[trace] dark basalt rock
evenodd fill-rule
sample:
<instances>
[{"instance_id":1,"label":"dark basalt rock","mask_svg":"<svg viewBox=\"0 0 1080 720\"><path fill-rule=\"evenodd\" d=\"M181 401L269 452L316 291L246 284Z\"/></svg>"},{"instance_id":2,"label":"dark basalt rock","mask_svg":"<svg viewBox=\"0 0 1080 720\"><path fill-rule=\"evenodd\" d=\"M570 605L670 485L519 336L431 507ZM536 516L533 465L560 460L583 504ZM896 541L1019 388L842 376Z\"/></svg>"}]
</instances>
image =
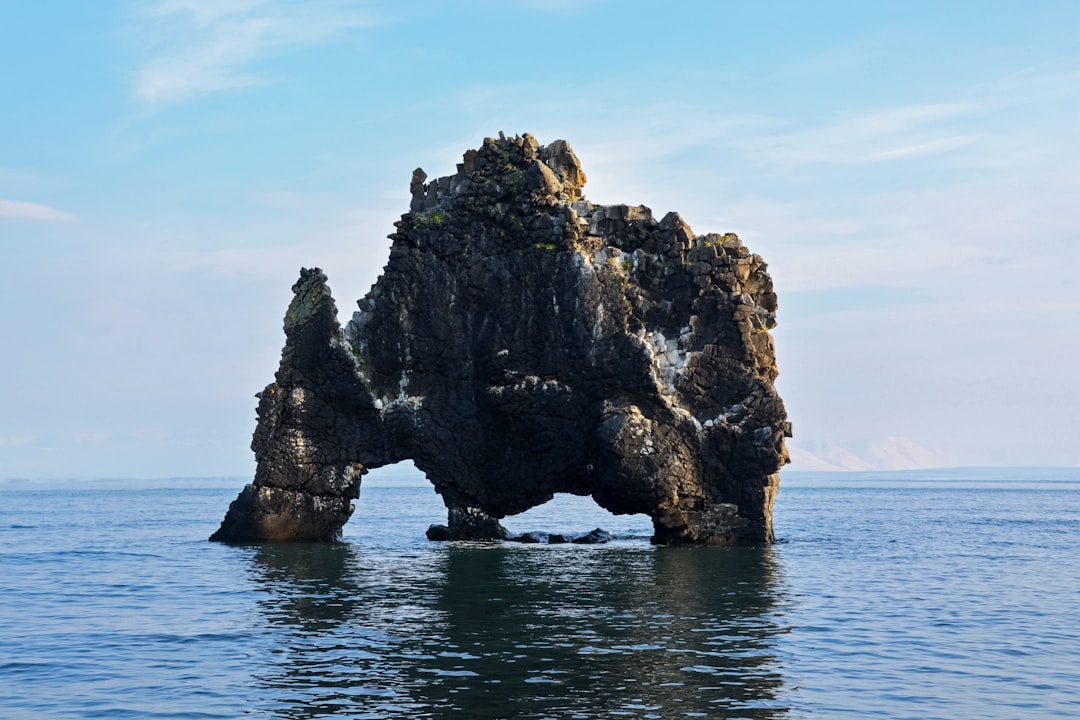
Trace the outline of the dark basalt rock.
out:
<instances>
[{"instance_id":1,"label":"dark basalt rock","mask_svg":"<svg viewBox=\"0 0 1080 720\"><path fill-rule=\"evenodd\" d=\"M428 182L422 169L413 173L411 209L395 224L388 264L343 331L322 270L302 269L285 321L286 342L275 381L259 394L255 482L240 494L212 539L225 541L330 540L340 536L365 470L409 459L428 476L449 509L448 525L428 531L432 538L506 538L499 519L541 504L560 491L590 496L613 513L648 513L658 543L724 544L773 541L771 512L790 427L773 383L777 375L772 337L777 301L765 263L731 234L697 236L675 212L656 221L646 206L594 206L580 195L585 177L577 158L564 140L541 146L532 136L500 137L467 152L455 175Z\"/></svg>"},{"instance_id":2,"label":"dark basalt rock","mask_svg":"<svg viewBox=\"0 0 1080 720\"><path fill-rule=\"evenodd\" d=\"M426 532L427 539L440 541L451 540L490 539L508 539L509 533L499 524L497 519L485 513L480 509L475 507L449 506L448 513L448 526L432 525Z\"/></svg>"}]
</instances>

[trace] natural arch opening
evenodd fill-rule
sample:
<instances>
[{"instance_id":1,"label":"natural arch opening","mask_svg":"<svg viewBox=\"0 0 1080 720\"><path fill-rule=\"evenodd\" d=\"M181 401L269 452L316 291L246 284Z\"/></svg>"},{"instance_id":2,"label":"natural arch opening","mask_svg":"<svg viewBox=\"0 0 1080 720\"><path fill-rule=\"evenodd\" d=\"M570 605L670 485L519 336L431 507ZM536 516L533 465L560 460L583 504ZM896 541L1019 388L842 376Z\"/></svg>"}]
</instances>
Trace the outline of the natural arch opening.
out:
<instances>
[{"instance_id":1,"label":"natural arch opening","mask_svg":"<svg viewBox=\"0 0 1080 720\"><path fill-rule=\"evenodd\" d=\"M506 517L502 521L510 535L509 539L521 542L549 543L582 540L604 541L602 536L593 535L590 539L589 534L599 528L609 534L612 539L629 540L648 540L653 534L652 519L647 514L616 515L598 505L592 497L560 492L547 502L516 515Z\"/></svg>"},{"instance_id":2,"label":"natural arch opening","mask_svg":"<svg viewBox=\"0 0 1080 720\"><path fill-rule=\"evenodd\" d=\"M342 539L368 545L391 541L406 542L418 538L423 539L426 529L433 523L441 521L446 515L446 508L432 484L410 459L370 469L363 475L358 499L354 500L354 511L342 530Z\"/></svg>"},{"instance_id":3,"label":"natural arch opening","mask_svg":"<svg viewBox=\"0 0 1080 720\"><path fill-rule=\"evenodd\" d=\"M447 508L431 482L411 459L370 469L364 474L354 512L343 528L343 539L368 544L393 540L405 543L423 537L431 525L446 517ZM652 520L647 514L617 515L601 507L591 496L558 492L552 499L523 512L503 518L498 522L507 530L507 540L528 543L605 542L609 539L628 540L648 540L653 534ZM603 530L606 534L595 534L595 530Z\"/></svg>"},{"instance_id":4,"label":"natural arch opening","mask_svg":"<svg viewBox=\"0 0 1080 720\"><path fill-rule=\"evenodd\" d=\"M343 529L343 539L366 543L384 541L393 538L404 542L424 536L431 526L447 516L447 507L431 481L412 461L408 460L368 469L361 481L360 496L355 502L355 511ZM497 522L506 529L506 540L529 543L605 542L609 539L632 540L648 540L653 532L652 519L646 514L616 515L601 507L592 497L558 492L553 498L523 512L503 518ZM595 534L598 529L607 534Z\"/></svg>"}]
</instances>

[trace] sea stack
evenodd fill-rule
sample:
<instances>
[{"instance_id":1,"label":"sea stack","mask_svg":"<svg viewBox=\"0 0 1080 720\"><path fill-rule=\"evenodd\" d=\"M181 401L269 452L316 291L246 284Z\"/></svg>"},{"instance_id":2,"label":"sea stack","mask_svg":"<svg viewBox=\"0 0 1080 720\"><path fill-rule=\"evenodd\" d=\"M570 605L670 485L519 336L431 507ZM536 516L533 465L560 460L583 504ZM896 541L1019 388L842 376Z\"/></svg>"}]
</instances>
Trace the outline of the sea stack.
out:
<instances>
[{"instance_id":1,"label":"sea stack","mask_svg":"<svg viewBox=\"0 0 1080 720\"><path fill-rule=\"evenodd\" d=\"M724 545L773 541L772 508L791 428L774 385L777 372L771 329L776 325L777 298L765 262L730 233L697 235L674 211L657 220L647 206L593 205L581 194L586 176L571 146L561 139L544 146L528 134L512 138L501 135L466 153L455 174L430 181L419 168L412 174L410 210L396 222L386 268L343 329L323 271L302 268L284 323L286 340L275 381L259 394L258 421L252 444L258 463L254 482L243 489L212 539L230 542L321 541L339 539L366 470L409 459L430 479L448 509L448 524L428 530L432 539L505 538L499 520L543 503L558 493L587 495L613 513L646 513L652 518L655 543Z\"/></svg>"}]
</instances>

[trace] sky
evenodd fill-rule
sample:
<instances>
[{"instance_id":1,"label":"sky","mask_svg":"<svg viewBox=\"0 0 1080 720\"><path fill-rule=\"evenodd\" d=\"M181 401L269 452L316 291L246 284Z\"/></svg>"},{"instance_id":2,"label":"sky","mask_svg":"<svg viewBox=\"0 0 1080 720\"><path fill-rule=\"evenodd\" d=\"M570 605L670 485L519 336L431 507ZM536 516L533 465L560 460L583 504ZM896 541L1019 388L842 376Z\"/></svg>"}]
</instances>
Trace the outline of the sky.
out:
<instances>
[{"instance_id":1,"label":"sky","mask_svg":"<svg viewBox=\"0 0 1080 720\"><path fill-rule=\"evenodd\" d=\"M1080 2L744 1L527 0L389 1L169 0L110 2L0 0L0 309L0 478L251 476L256 393L272 380L283 342L282 319L301 265L325 269L344 321L384 267L393 220L408 209L410 176L417 166L433 177L451 174L464 151L501 132L570 141L588 174L585 195L595 203L647 204L658 217L674 209L698 232L734 232L769 264L779 296L778 385L794 425L792 469L898 469L945 466L1080 466L1080 285Z\"/></svg>"}]
</instances>

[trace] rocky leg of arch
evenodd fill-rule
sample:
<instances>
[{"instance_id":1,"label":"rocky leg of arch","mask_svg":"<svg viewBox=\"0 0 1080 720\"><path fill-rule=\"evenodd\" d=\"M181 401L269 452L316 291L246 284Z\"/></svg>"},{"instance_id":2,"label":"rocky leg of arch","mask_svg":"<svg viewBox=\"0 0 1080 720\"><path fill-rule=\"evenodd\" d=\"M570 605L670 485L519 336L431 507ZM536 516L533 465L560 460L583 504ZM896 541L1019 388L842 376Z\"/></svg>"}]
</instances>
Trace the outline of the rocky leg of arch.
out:
<instances>
[{"instance_id":1,"label":"rocky leg of arch","mask_svg":"<svg viewBox=\"0 0 1080 720\"><path fill-rule=\"evenodd\" d=\"M210 540L231 543L258 542L333 541L341 539L342 528L352 514L354 507L348 496L322 496L285 489L248 484L231 505L219 529L211 536Z\"/></svg>"},{"instance_id":2,"label":"rocky leg of arch","mask_svg":"<svg viewBox=\"0 0 1080 720\"><path fill-rule=\"evenodd\" d=\"M718 503L710 506L702 506L696 509L672 514L665 514L653 517L654 531L652 542L656 544L677 544L730 545L738 542L749 523L745 518L739 516L737 506L729 503Z\"/></svg>"},{"instance_id":3,"label":"rocky leg of arch","mask_svg":"<svg viewBox=\"0 0 1080 720\"><path fill-rule=\"evenodd\" d=\"M376 427L371 399L356 374L354 361L341 343L336 308L320 270L304 270L293 289L294 297L285 318L286 343L275 381L259 393L258 424L252 441L257 463L254 483L247 485L230 506L221 526L209 539L226 542L334 541L341 538L342 528L354 511L352 500L359 496L360 479L365 470L353 448L357 422Z\"/></svg>"}]
</instances>

